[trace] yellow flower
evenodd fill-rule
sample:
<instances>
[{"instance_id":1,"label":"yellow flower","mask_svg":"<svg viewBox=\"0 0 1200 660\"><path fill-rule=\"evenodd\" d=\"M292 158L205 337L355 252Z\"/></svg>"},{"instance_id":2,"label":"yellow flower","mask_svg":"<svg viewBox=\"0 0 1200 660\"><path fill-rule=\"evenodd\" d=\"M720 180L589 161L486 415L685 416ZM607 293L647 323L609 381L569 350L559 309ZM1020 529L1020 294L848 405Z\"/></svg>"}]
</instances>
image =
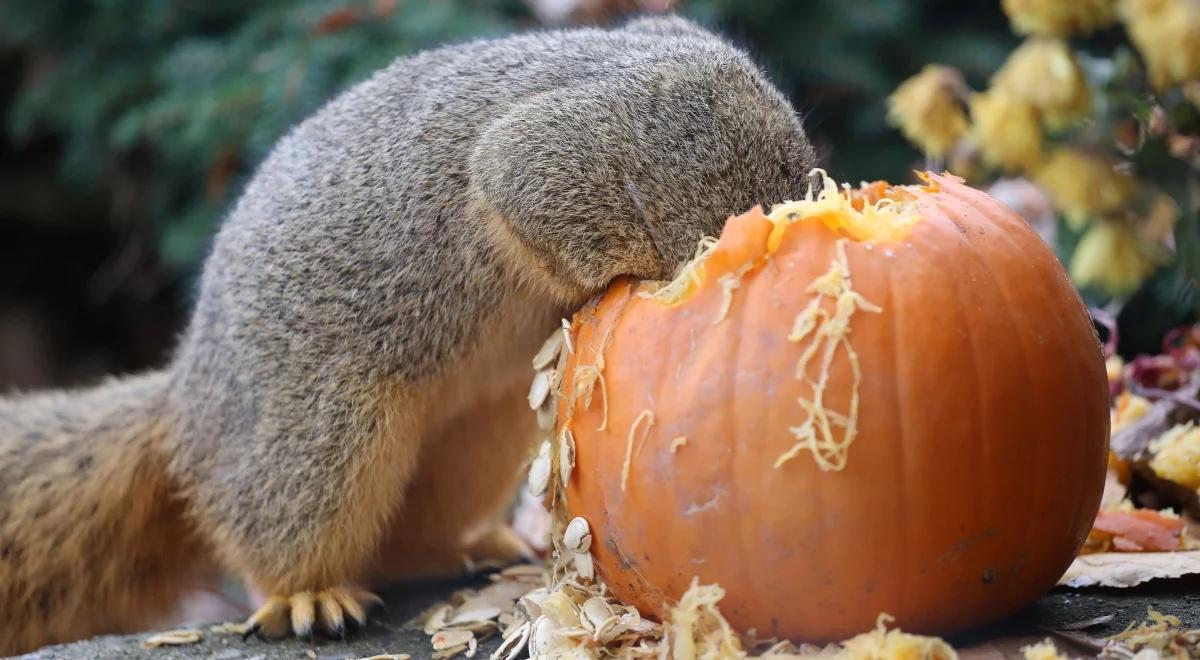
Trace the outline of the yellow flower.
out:
<instances>
[{"instance_id":1,"label":"yellow flower","mask_svg":"<svg viewBox=\"0 0 1200 660\"><path fill-rule=\"evenodd\" d=\"M1038 112L1034 106L1008 94L1003 90L994 89L973 96L970 105L974 138L984 160L1007 171L1019 171L1034 167L1040 158L1043 138Z\"/></svg>"},{"instance_id":2,"label":"yellow flower","mask_svg":"<svg viewBox=\"0 0 1200 660\"><path fill-rule=\"evenodd\" d=\"M1200 77L1200 0L1123 0L1120 9L1131 40L1143 57L1151 83L1160 91L1176 84Z\"/></svg>"},{"instance_id":3,"label":"yellow flower","mask_svg":"<svg viewBox=\"0 0 1200 660\"><path fill-rule=\"evenodd\" d=\"M1150 443L1149 448L1153 455L1149 465L1153 472L1160 477L1192 489L1200 488L1200 430L1190 423L1175 426Z\"/></svg>"},{"instance_id":4,"label":"yellow flower","mask_svg":"<svg viewBox=\"0 0 1200 660\"><path fill-rule=\"evenodd\" d=\"M1145 417L1152 405L1148 399L1125 392L1118 398L1118 405L1110 411L1110 430L1113 435ZM1111 372L1109 376L1110 381L1115 380Z\"/></svg>"},{"instance_id":5,"label":"yellow flower","mask_svg":"<svg viewBox=\"0 0 1200 660\"><path fill-rule=\"evenodd\" d=\"M1091 96L1082 70L1072 52L1064 41L1056 38L1035 37L1029 39L1011 54L1003 66L992 79L992 87L1004 90L1007 94L1031 104L1039 110L1047 124L1053 127L1060 127L1087 114L1091 105Z\"/></svg>"},{"instance_id":6,"label":"yellow flower","mask_svg":"<svg viewBox=\"0 0 1200 660\"><path fill-rule=\"evenodd\" d=\"M1151 243L1166 245L1172 244L1175 226L1178 215L1178 206L1170 195L1156 191L1153 197L1148 209L1140 219L1138 227L1140 236L1145 240Z\"/></svg>"},{"instance_id":7,"label":"yellow flower","mask_svg":"<svg viewBox=\"0 0 1200 660\"><path fill-rule=\"evenodd\" d=\"M1114 22L1116 0L1003 0L1002 5L1015 31L1022 34L1033 34L1053 36L1064 36L1089 33L1096 29L1108 26Z\"/></svg>"},{"instance_id":8,"label":"yellow flower","mask_svg":"<svg viewBox=\"0 0 1200 660\"><path fill-rule=\"evenodd\" d=\"M1109 159L1068 147L1060 147L1049 154L1046 160L1036 170L1036 181L1050 196L1054 204L1064 215L1069 224L1079 230L1089 219L1114 212L1131 201L1136 192L1137 182L1133 176L1116 168L1116 163Z\"/></svg>"},{"instance_id":9,"label":"yellow flower","mask_svg":"<svg viewBox=\"0 0 1200 660\"><path fill-rule=\"evenodd\" d=\"M1070 274L1079 286L1093 286L1113 295L1125 295L1133 292L1154 270L1155 262L1143 249L1136 237L1122 222L1104 221L1093 224L1084 235L1077 246L1070 263Z\"/></svg>"},{"instance_id":10,"label":"yellow flower","mask_svg":"<svg viewBox=\"0 0 1200 660\"><path fill-rule=\"evenodd\" d=\"M938 158L946 156L966 132L968 124L961 99L965 90L965 84L957 70L944 66L931 64L926 66L921 72L902 83L888 99L889 104L888 115L889 121L900 128L905 137L922 149L929 157Z\"/></svg>"},{"instance_id":11,"label":"yellow flower","mask_svg":"<svg viewBox=\"0 0 1200 660\"><path fill-rule=\"evenodd\" d=\"M1200 109L1200 79L1185 82L1182 88L1184 97L1190 101L1197 109Z\"/></svg>"}]
</instances>

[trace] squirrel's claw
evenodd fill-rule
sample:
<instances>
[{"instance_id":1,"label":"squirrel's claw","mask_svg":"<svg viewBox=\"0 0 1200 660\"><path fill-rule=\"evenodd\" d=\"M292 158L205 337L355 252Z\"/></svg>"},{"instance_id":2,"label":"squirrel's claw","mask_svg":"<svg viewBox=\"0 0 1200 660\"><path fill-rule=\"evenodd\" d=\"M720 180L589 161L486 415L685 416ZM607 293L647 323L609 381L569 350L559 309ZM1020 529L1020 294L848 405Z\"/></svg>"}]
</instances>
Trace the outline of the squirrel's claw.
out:
<instances>
[{"instance_id":1,"label":"squirrel's claw","mask_svg":"<svg viewBox=\"0 0 1200 660\"><path fill-rule=\"evenodd\" d=\"M242 634L242 640L247 641L251 636L255 636L259 634L260 630L260 624L253 624L247 626L245 630Z\"/></svg>"},{"instance_id":2,"label":"squirrel's claw","mask_svg":"<svg viewBox=\"0 0 1200 660\"><path fill-rule=\"evenodd\" d=\"M245 638L255 634L267 638L280 638L292 633L296 637L312 639L319 632L330 637L345 638L348 620L357 628L365 627L367 620L367 610L369 606L382 604L382 600L375 594L353 587L338 587L318 592L305 591L286 596L271 596L247 621L248 628Z\"/></svg>"}]
</instances>

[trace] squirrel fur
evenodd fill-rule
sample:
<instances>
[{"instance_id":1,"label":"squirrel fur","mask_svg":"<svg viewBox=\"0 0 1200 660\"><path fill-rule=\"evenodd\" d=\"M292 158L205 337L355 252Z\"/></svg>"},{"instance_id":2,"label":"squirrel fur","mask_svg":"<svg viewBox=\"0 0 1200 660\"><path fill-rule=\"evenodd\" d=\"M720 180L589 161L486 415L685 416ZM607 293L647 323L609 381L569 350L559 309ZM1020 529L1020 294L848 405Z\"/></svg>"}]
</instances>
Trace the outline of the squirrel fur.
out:
<instances>
[{"instance_id":1,"label":"squirrel fur","mask_svg":"<svg viewBox=\"0 0 1200 660\"><path fill-rule=\"evenodd\" d=\"M815 158L797 113L744 52L690 21L661 17L636 19L618 28L548 31L454 45L399 59L331 101L284 136L257 170L221 226L206 261L192 318L174 355L163 369L72 391L16 395L0 400L0 654L152 625L184 593L223 569L243 576L268 599L249 621L263 635L339 633L362 619L372 581L451 570L464 554L513 560L523 548L502 522L537 432L525 400L531 356L561 320L619 275L664 279L691 256L701 235L718 235L729 214L802 195Z\"/></svg>"}]
</instances>

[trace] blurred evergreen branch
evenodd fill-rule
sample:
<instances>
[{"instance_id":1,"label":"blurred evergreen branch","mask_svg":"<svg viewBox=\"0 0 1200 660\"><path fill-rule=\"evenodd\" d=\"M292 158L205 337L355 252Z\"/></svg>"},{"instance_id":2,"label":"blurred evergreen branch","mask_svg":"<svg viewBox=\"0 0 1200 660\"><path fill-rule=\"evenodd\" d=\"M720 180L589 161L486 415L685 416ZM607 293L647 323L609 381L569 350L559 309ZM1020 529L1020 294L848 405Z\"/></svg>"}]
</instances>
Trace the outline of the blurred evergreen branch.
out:
<instances>
[{"instance_id":1,"label":"blurred evergreen branch","mask_svg":"<svg viewBox=\"0 0 1200 660\"><path fill-rule=\"evenodd\" d=\"M68 0L10 0L0 5L0 49L19 53L25 74L5 118L12 139L19 145L49 134L61 144L61 174L66 184L84 189L111 188L115 177L134 171L140 205L122 211L121 223L153 222L159 233L162 256L170 263L195 263L220 215L244 178L284 131L338 91L400 55L445 42L509 32L529 21L520 2L445 0L427 2L302 0L247 3L224 0L115 0L97 3Z\"/></svg>"}]
</instances>

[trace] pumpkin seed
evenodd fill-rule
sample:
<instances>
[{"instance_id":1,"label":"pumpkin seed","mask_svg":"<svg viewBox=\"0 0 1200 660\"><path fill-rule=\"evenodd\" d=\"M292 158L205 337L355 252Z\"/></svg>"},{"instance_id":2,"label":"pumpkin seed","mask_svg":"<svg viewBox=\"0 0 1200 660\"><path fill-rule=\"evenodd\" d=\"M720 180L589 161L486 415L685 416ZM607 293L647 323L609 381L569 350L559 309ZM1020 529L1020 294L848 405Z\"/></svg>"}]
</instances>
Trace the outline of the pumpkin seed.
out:
<instances>
[{"instance_id":1,"label":"pumpkin seed","mask_svg":"<svg viewBox=\"0 0 1200 660\"><path fill-rule=\"evenodd\" d=\"M591 542L591 535L590 526L584 518L580 517L575 517L568 524L564 533L563 542L566 549L574 553L585 553L589 550Z\"/></svg>"},{"instance_id":2,"label":"pumpkin seed","mask_svg":"<svg viewBox=\"0 0 1200 660\"><path fill-rule=\"evenodd\" d=\"M548 397L547 401L537 410L537 421L539 429L545 432L549 432L554 429L557 419L557 407L554 403L554 397Z\"/></svg>"},{"instance_id":3,"label":"pumpkin seed","mask_svg":"<svg viewBox=\"0 0 1200 660\"><path fill-rule=\"evenodd\" d=\"M433 647L435 651L441 651L460 646L466 647L474 638L474 634L468 630L443 630L434 634L432 640Z\"/></svg>"},{"instance_id":4,"label":"pumpkin seed","mask_svg":"<svg viewBox=\"0 0 1200 660\"><path fill-rule=\"evenodd\" d=\"M534 378L528 396L529 405L531 410L538 410L549 396L552 386L553 381L557 372L553 369L548 369L537 372Z\"/></svg>"},{"instance_id":5,"label":"pumpkin seed","mask_svg":"<svg viewBox=\"0 0 1200 660\"><path fill-rule=\"evenodd\" d=\"M564 334L560 331L555 331L543 344L532 360L533 369L538 370L544 369L557 359L563 348L564 342Z\"/></svg>"},{"instance_id":6,"label":"pumpkin seed","mask_svg":"<svg viewBox=\"0 0 1200 660\"><path fill-rule=\"evenodd\" d=\"M503 642L491 655L489 660L515 660L528 644L533 626L532 622L525 622L514 629L505 638Z\"/></svg>"},{"instance_id":7,"label":"pumpkin seed","mask_svg":"<svg viewBox=\"0 0 1200 660\"><path fill-rule=\"evenodd\" d=\"M453 607L449 605L445 605L433 611L424 624L423 631L428 635L432 635L446 626L446 620L451 612L453 611Z\"/></svg>"},{"instance_id":8,"label":"pumpkin seed","mask_svg":"<svg viewBox=\"0 0 1200 660\"><path fill-rule=\"evenodd\" d=\"M586 628L594 632L606 621L611 618L615 618L611 608L603 597L594 596L585 601L580 609L581 613L580 619Z\"/></svg>"},{"instance_id":9,"label":"pumpkin seed","mask_svg":"<svg viewBox=\"0 0 1200 660\"><path fill-rule=\"evenodd\" d=\"M542 654L550 652L554 644L554 625L550 618L544 615L539 617L534 621L529 642L530 658L539 658Z\"/></svg>"},{"instance_id":10,"label":"pumpkin seed","mask_svg":"<svg viewBox=\"0 0 1200 660\"><path fill-rule=\"evenodd\" d=\"M572 471L575 464L576 448L573 434L569 428L563 428L559 450L559 475L562 486L565 488L569 483Z\"/></svg>"},{"instance_id":11,"label":"pumpkin seed","mask_svg":"<svg viewBox=\"0 0 1200 660\"><path fill-rule=\"evenodd\" d=\"M571 325L570 321L566 319L562 319L562 333L564 337L564 345L568 354L574 353L574 349L571 337Z\"/></svg>"},{"instance_id":12,"label":"pumpkin seed","mask_svg":"<svg viewBox=\"0 0 1200 660\"><path fill-rule=\"evenodd\" d=\"M586 553L579 553L574 555L573 559L575 568L581 578L587 581L593 581L595 576L594 567L594 563L591 555Z\"/></svg>"},{"instance_id":13,"label":"pumpkin seed","mask_svg":"<svg viewBox=\"0 0 1200 660\"><path fill-rule=\"evenodd\" d=\"M142 646L147 649L156 648L163 646L170 646L187 645L197 643L203 640L203 633L198 630L174 630L153 635L149 637L142 642Z\"/></svg>"},{"instance_id":14,"label":"pumpkin seed","mask_svg":"<svg viewBox=\"0 0 1200 660\"><path fill-rule=\"evenodd\" d=\"M551 474L551 466L550 457L551 447L549 441L544 441L539 449L539 454L530 467L528 478L528 486L531 494L535 497L540 497L546 493Z\"/></svg>"}]
</instances>

